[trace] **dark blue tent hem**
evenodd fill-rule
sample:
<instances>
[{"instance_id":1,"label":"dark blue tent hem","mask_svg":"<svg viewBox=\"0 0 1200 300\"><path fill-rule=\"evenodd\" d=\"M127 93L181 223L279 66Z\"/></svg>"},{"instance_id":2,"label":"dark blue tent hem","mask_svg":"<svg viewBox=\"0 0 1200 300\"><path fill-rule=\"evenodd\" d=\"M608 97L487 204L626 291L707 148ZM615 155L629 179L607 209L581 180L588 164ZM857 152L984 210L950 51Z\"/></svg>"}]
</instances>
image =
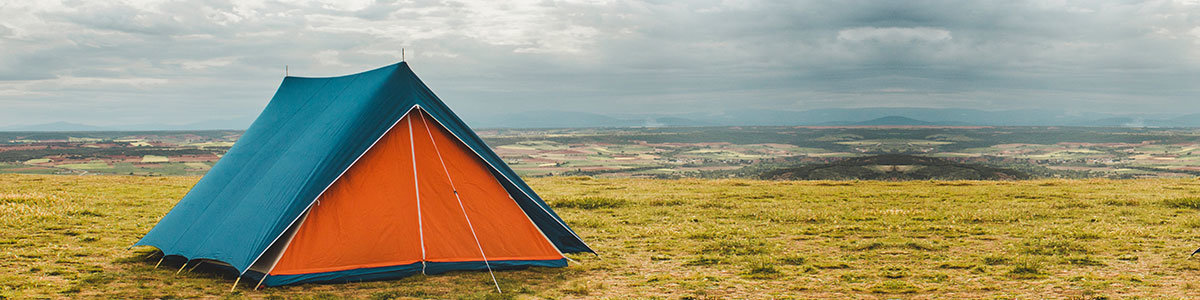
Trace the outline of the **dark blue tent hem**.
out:
<instances>
[{"instance_id":1,"label":"dark blue tent hem","mask_svg":"<svg viewBox=\"0 0 1200 300\"><path fill-rule=\"evenodd\" d=\"M344 283L383 280L402 278L422 273L422 263L417 263L394 266L356 269L340 271L291 275L269 275L263 282L263 286L276 286L307 283ZM522 269L530 267L564 267L568 265L566 259L557 259L553 260L516 260L488 261L492 270L507 270ZM467 261L463 262L427 262L425 266L425 273L430 275L456 271L478 271L487 270L488 265L481 261ZM247 272L247 278L257 281L262 279L263 273L253 272Z\"/></svg>"}]
</instances>

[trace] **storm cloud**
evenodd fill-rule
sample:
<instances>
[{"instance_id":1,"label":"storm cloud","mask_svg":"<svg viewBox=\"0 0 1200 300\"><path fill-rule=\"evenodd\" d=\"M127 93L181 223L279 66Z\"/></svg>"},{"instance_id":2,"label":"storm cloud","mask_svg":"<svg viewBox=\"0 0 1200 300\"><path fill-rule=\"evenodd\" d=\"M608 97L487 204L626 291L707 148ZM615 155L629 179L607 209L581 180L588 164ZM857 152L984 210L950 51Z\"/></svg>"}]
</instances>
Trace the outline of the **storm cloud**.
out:
<instances>
[{"instance_id":1,"label":"storm cloud","mask_svg":"<svg viewBox=\"0 0 1200 300\"><path fill-rule=\"evenodd\" d=\"M287 69L292 76L328 76L352 73L394 63L404 55L417 73L453 108L465 116L541 110L581 111L607 113L714 113L735 109L797 110L858 107L944 107L994 110L1038 108L1102 112L1195 113L1200 107L1200 1L750 1L475 1L206 1L169 2L135 1L0 1L0 125L69 121L100 125L143 123L175 124L218 119L250 119L264 107Z\"/></svg>"}]
</instances>

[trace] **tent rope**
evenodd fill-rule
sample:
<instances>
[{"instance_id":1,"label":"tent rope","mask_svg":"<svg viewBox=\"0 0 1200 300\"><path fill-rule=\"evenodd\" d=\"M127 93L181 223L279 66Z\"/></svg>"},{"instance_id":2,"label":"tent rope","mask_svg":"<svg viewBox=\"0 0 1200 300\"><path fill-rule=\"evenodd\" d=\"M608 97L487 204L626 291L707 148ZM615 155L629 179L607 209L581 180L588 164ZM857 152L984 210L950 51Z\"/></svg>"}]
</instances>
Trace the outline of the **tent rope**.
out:
<instances>
[{"instance_id":1,"label":"tent rope","mask_svg":"<svg viewBox=\"0 0 1200 300\"><path fill-rule=\"evenodd\" d=\"M416 198L417 214L420 242L422 257L421 261L422 265L422 274L426 275L426 250L423 232L423 224L421 211L419 186L415 154L415 141L413 137L411 117L407 117L407 122L410 140L410 153L412 158L414 178L414 186L416 193Z\"/></svg>"},{"instance_id":2,"label":"tent rope","mask_svg":"<svg viewBox=\"0 0 1200 300\"><path fill-rule=\"evenodd\" d=\"M449 173L446 165L435 140L429 125L425 119L423 111L420 111L421 120L442 166L445 174L448 180L469 228L475 241L486 266L496 288L498 293L503 293L495 277L489 261L483 249L463 204L453 180Z\"/></svg>"}]
</instances>

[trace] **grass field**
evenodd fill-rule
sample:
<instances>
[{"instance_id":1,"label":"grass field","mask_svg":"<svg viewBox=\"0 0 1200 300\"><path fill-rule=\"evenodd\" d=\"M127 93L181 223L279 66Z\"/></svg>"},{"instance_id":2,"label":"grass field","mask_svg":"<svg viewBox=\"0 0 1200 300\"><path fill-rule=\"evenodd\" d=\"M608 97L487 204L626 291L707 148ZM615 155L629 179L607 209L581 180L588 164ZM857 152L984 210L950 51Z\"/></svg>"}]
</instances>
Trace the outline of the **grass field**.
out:
<instances>
[{"instance_id":1,"label":"grass field","mask_svg":"<svg viewBox=\"0 0 1200 300\"><path fill-rule=\"evenodd\" d=\"M581 177L532 178L530 182L601 256L570 255L582 263L563 268L497 272L505 294L494 294L487 273L473 272L411 277L403 280L341 284L312 284L251 291L247 282L229 294L232 276L204 266L176 275L181 263L170 261L155 269L156 253L151 249L126 249L172 207L198 177L0 175L0 294L5 298L284 298L289 299L368 298L798 298L1200 298L1200 259L1187 256L1200 242L1200 181L1191 179L1095 180L1050 180L999 182L898 182L596 179Z\"/></svg>"}]
</instances>

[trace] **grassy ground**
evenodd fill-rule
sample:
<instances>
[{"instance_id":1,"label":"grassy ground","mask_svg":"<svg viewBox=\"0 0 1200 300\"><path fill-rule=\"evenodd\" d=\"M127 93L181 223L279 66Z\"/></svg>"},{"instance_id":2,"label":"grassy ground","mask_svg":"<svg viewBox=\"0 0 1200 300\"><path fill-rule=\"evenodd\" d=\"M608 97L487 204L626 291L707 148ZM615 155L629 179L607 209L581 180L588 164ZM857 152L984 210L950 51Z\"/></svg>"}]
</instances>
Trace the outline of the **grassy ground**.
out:
<instances>
[{"instance_id":1,"label":"grassy ground","mask_svg":"<svg viewBox=\"0 0 1200 300\"><path fill-rule=\"evenodd\" d=\"M197 177L163 177L0 175L0 296L11 298L344 298L758 298L1193 298L1200 297L1200 259L1187 256L1200 242L1200 181L1192 179L983 182L784 182L733 180L641 180L637 179L535 178L530 182L601 256L571 255L582 263L564 268L497 272L497 277L507 294L494 295L487 273L473 272L411 277L403 280L344 284L314 284L250 291L245 281L235 293L228 293L233 277L205 266L175 275L181 263L170 261L155 269L156 253L150 249L125 249L151 227L196 181Z\"/></svg>"}]
</instances>

